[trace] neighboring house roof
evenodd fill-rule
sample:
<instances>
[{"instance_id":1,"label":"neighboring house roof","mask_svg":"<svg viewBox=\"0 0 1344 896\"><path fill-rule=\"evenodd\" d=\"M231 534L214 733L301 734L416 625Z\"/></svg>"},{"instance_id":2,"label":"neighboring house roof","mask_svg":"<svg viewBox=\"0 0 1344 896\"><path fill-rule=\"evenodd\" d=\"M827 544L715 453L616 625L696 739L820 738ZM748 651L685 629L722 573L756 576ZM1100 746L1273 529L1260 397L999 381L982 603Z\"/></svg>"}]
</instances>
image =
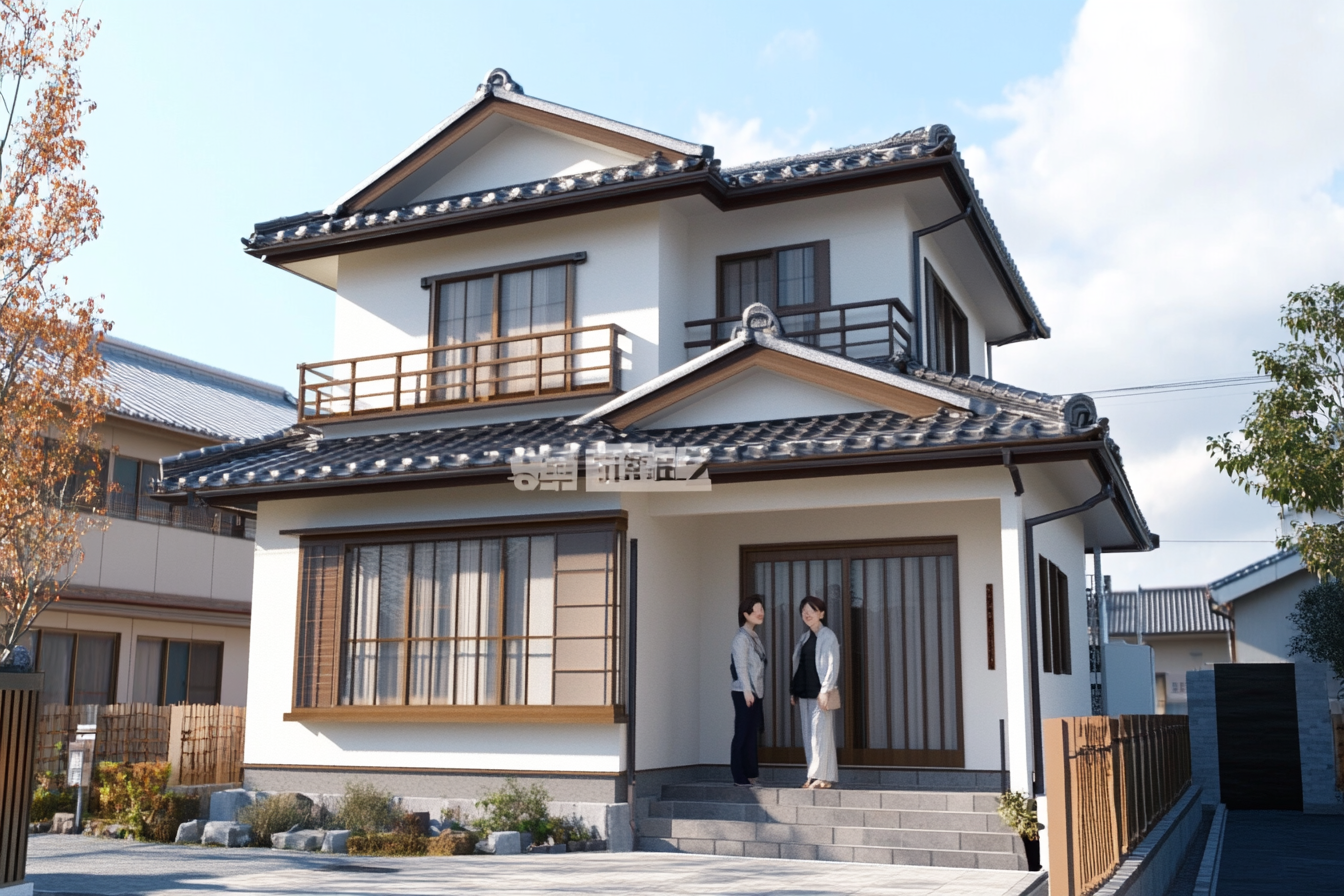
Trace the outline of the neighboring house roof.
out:
<instances>
[{"instance_id":1,"label":"neighboring house roof","mask_svg":"<svg viewBox=\"0 0 1344 896\"><path fill-rule=\"evenodd\" d=\"M1211 583L1208 588L1214 600L1221 604L1228 603L1305 569L1297 549L1287 549L1249 565Z\"/></svg>"},{"instance_id":2,"label":"neighboring house roof","mask_svg":"<svg viewBox=\"0 0 1344 896\"><path fill-rule=\"evenodd\" d=\"M452 222L490 217L557 203L569 204L589 198L606 200L621 194L638 194L644 202L653 186L679 189L679 195L700 192L722 206L755 203L757 196L811 189L809 185L886 175L898 170L937 166L947 174L948 188L971 213L969 222L1024 323L1024 335L1047 338L1051 333L959 155L952 130L940 124L914 129L876 142L724 168L713 156L713 147L681 141L524 95L521 88L501 69L495 69L480 86L473 99L387 165L325 209L261 222L243 242L248 253L279 263L337 252L340 245L437 228ZM570 120L581 120L617 135L638 137L644 144L661 147L639 162L583 173L557 176L392 207L375 207L354 201L397 169L427 155L442 135L489 103L521 104Z\"/></svg>"},{"instance_id":3,"label":"neighboring house roof","mask_svg":"<svg viewBox=\"0 0 1344 896\"><path fill-rule=\"evenodd\" d=\"M113 387L119 403L113 414L220 440L251 438L292 426L296 418L296 399L282 388L127 341L106 337L99 346L107 367L107 381Z\"/></svg>"},{"instance_id":4,"label":"neighboring house roof","mask_svg":"<svg viewBox=\"0 0 1344 896\"><path fill-rule=\"evenodd\" d=\"M705 449L713 478L754 477L841 464L856 471L918 463L940 466L958 462L998 464L1021 451L1020 463L1055 447L1099 460L1098 476L1111 483L1119 516L1140 550L1156 545L1139 511L1104 423L1091 414L1069 413L1090 402L1084 395L1070 401L1014 389L978 377L935 375L918 368L905 375L848 361L817 348L770 337L745 325L729 343L715 350L716 357L747 348L784 353L821 366L850 365L873 382L945 400L945 407L917 416L894 409L813 417L671 428L622 429L605 419L644 396L702 368L704 355L582 417L435 429L429 431L327 438L319 427L299 427L245 443L204 448L164 460L160 494L170 497L195 493L208 500L247 501L244 497L304 490L366 487L373 482L504 479L512 456L559 454L596 442L630 442ZM1005 396L1001 404L985 397L997 394ZM743 317L752 321L752 308Z\"/></svg>"},{"instance_id":5,"label":"neighboring house roof","mask_svg":"<svg viewBox=\"0 0 1344 896\"><path fill-rule=\"evenodd\" d=\"M1231 630L1229 620L1214 613L1210 606L1206 586L1143 589L1141 602L1137 591L1112 592L1108 597L1108 626L1111 635L1161 635L1226 633Z\"/></svg>"}]
</instances>

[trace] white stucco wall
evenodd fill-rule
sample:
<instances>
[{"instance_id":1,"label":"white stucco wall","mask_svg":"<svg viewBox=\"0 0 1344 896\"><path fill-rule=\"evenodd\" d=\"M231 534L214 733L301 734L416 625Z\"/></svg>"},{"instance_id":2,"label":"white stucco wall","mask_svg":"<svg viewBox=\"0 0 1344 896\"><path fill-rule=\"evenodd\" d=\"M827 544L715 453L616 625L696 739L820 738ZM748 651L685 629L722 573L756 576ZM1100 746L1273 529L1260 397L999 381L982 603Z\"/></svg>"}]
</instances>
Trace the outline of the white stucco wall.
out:
<instances>
[{"instance_id":1,"label":"white stucco wall","mask_svg":"<svg viewBox=\"0 0 1344 896\"><path fill-rule=\"evenodd\" d=\"M246 625L232 626L185 622L153 617L151 610L142 618L63 611L59 603L42 613L35 624L36 628L98 633L118 634L116 678L116 702L130 702L133 697L134 649L138 638L143 637L222 642L223 648L220 688L220 704L225 705L246 706L249 653L249 634Z\"/></svg>"}]
</instances>

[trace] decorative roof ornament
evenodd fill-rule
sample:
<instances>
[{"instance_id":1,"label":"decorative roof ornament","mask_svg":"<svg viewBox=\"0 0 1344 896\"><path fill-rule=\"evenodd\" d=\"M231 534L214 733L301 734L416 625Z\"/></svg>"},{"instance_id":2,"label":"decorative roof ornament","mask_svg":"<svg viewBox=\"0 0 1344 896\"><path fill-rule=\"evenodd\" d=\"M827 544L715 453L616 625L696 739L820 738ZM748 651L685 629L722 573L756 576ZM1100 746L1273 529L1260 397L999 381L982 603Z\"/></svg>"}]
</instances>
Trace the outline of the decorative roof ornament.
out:
<instances>
[{"instance_id":1,"label":"decorative roof ornament","mask_svg":"<svg viewBox=\"0 0 1344 896\"><path fill-rule=\"evenodd\" d=\"M1084 430L1097 424L1099 419L1095 403L1091 397L1081 392L1070 397L1064 407L1063 412L1066 423L1076 430Z\"/></svg>"},{"instance_id":2,"label":"decorative roof ornament","mask_svg":"<svg viewBox=\"0 0 1344 896\"><path fill-rule=\"evenodd\" d=\"M476 90L477 98L496 90L525 95L524 87L512 79L511 75L504 68L495 68L488 73Z\"/></svg>"},{"instance_id":3,"label":"decorative roof ornament","mask_svg":"<svg viewBox=\"0 0 1344 896\"><path fill-rule=\"evenodd\" d=\"M743 311L742 320L742 327L735 329L734 337L740 336L749 342L754 341L755 336L759 334L778 338L785 334L777 316L768 306L762 303L753 303Z\"/></svg>"}]
</instances>

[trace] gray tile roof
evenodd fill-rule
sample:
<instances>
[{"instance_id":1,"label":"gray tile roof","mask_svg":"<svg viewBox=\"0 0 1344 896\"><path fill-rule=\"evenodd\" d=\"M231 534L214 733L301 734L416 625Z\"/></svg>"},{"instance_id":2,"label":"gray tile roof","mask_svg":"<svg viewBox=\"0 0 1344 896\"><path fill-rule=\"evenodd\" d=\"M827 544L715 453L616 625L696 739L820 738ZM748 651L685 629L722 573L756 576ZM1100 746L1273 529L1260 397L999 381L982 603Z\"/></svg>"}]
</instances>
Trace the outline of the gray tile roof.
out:
<instances>
[{"instance_id":1,"label":"gray tile roof","mask_svg":"<svg viewBox=\"0 0 1344 896\"><path fill-rule=\"evenodd\" d=\"M1215 590L1222 588L1239 580L1273 566L1297 554L1297 549L1289 548L1278 552L1232 573L1211 583L1209 587Z\"/></svg>"},{"instance_id":2,"label":"gray tile roof","mask_svg":"<svg viewBox=\"0 0 1344 896\"><path fill-rule=\"evenodd\" d=\"M724 192L750 192L786 186L802 181L912 164L936 157L947 157L970 198L973 212L984 229L1036 332L1049 337L1050 331L956 149L955 136L946 125L936 124L907 131L881 141L722 168L712 156L713 147L680 141L523 94L522 88L501 68L489 73L473 99L389 163L321 212L304 213L259 223L243 242L249 252L257 253L354 234L385 232L432 221L471 215L503 206L593 190L601 191L652 179L710 178ZM581 174L558 176L392 208L364 209L349 215L345 204L380 178L422 150L449 127L484 102L493 100L525 105L627 135L686 154L686 158L672 162L656 151L644 161Z\"/></svg>"},{"instance_id":3,"label":"gray tile roof","mask_svg":"<svg viewBox=\"0 0 1344 896\"><path fill-rule=\"evenodd\" d=\"M119 339L105 338L100 348L107 367L107 380L114 388L119 404L112 413L186 432L223 440L257 437L293 425L297 413L295 399L282 388Z\"/></svg>"},{"instance_id":4,"label":"gray tile roof","mask_svg":"<svg viewBox=\"0 0 1344 896\"><path fill-rule=\"evenodd\" d=\"M1144 635L1207 634L1225 633L1231 629L1228 620L1213 613L1210 607L1205 586L1144 589L1142 605L1137 591L1112 592L1108 597L1109 630L1112 635L1135 635L1141 625Z\"/></svg>"},{"instance_id":5,"label":"gray tile roof","mask_svg":"<svg viewBox=\"0 0 1344 896\"><path fill-rule=\"evenodd\" d=\"M317 428L297 427L282 434L237 445L219 446L189 452L164 461L164 492L241 489L294 484L452 475L484 470L507 471L510 457L520 450L528 453L559 452L600 441L652 442L664 446L701 446L709 450L712 470L725 470L753 462L864 455L1028 441L1059 440L1076 435L1061 419L1051 422L1010 410L984 416L948 409L916 419L892 410L785 420L623 432L602 421L579 425L566 420L538 420L394 434L325 438Z\"/></svg>"}]
</instances>

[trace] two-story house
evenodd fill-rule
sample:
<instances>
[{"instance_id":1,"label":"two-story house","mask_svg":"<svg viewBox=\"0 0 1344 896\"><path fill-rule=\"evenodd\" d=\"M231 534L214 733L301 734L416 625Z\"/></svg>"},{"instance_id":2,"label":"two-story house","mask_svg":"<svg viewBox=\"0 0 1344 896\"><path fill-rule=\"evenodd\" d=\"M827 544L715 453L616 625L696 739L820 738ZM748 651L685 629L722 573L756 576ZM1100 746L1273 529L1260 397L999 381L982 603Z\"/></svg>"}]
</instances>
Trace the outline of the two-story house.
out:
<instances>
[{"instance_id":1,"label":"two-story house","mask_svg":"<svg viewBox=\"0 0 1344 896\"><path fill-rule=\"evenodd\" d=\"M1092 400L1042 395L990 379L994 348L1050 335L944 126L916 129L876 143L739 166L722 167L712 149L535 98L495 69L465 106L325 209L261 223L245 242L249 255L336 292L335 360L301 366L298 424L282 435L166 458L160 494L255 517L256 547L245 786L333 793L350 777L368 777L401 794L470 797L504 773L545 782L557 798L623 803L632 754L643 794L646 782L723 778L732 726L728 652L740 597L764 594L769 667L762 760L790 769L804 755L787 688L802 596L823 596L844 653L841 780L895 784L938 769L945 783L998 791L1004 765L1015 788L1040 790L1040 718L1090 713L1084 554L1155 548ZM671 478L639 491L621 477L650 458Z\"/></svg>"},{"instance_id":2,"label":"two-story house","mask_svg":"<svg viewBox=\"0 0 1344 896\"><path fill-rule=\"evenodd\" d=\"M83 557L72 578L25 636L38 668L45 673L43 703L76 705L139 702L166 705L181 703L245 704L253 560L253 522L238 514L204 506L170 505L152 498L149 486L159 475L158 457L271 432L293 423L294 401L283 389L147 347L109 337L100 344L109 383L118 401L98 430L105 483L96 509L105 514L82 540Z\"/></svg>"}]
</instances>

